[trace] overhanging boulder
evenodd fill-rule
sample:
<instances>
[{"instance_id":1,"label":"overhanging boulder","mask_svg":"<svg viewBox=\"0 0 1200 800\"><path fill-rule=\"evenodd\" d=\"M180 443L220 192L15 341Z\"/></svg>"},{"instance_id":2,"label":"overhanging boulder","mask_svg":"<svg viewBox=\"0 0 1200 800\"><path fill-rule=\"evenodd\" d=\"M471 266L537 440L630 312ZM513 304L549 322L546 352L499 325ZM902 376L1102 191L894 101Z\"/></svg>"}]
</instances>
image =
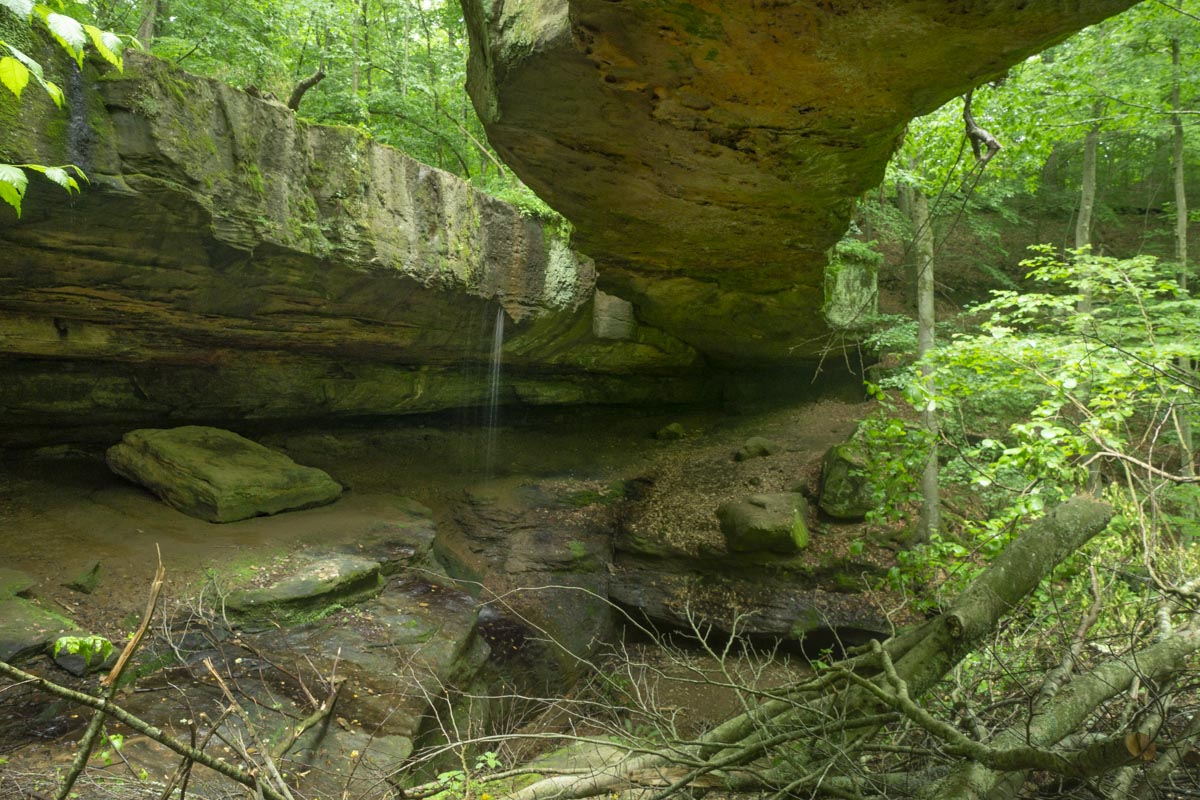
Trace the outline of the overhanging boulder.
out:
<instances>
[{"instance_id":1,"label":"overhanging boulder","mask_svg":"<svg viewBox=\"0 0 1200 800\"><path fill-rule=\"evenodd\" d=\"M462 0L472 40L468 87L492 143L524 181L577 226L576 245L598 260L601 286L635 303L639 319L669 332L713 357L734 363L811 359L824 345L828 328L822 317L825 253L844 233L856 197L879 182L908 122L1072 33L1131 6L1135 0L1005 0L965 3L895 0L732 3L706 0Z\"/></svg>"}]
</instances>

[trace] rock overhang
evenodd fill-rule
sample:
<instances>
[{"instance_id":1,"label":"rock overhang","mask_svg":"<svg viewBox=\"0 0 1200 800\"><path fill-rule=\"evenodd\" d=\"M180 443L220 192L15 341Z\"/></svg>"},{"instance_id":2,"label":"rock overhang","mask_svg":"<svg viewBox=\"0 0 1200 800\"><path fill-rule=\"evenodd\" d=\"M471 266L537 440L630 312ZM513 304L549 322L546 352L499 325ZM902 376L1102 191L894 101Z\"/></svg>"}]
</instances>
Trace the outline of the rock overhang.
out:
<instances>
[{"instance_id":1,"label":"rock overhang","mask_svg":"<svg viewBox=\"0 0 1200 800\"><path fill-rule=\"evenodd\" d=\"M467 85L494 146L525 182L576 225L575 244L597 260L600 286L635 303L639 318L684 340L717 362L777 364L810 359L829 347L831 329L820 314L827 251L845 232L856 198L878 183L909 122L1075 31L1133 5L1133 0L953 2L910 0L724 2L720 0L462 0L472 41Z\"/></svg>"}]
</instances>

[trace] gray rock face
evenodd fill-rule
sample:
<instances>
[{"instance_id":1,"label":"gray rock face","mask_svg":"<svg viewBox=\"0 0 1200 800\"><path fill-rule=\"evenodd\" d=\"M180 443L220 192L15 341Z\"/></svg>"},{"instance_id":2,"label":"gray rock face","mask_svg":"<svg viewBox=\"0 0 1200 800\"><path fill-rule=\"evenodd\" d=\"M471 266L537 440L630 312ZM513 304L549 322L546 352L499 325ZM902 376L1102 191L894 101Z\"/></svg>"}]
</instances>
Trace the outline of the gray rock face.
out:
<instances>
[{"instance_id":1,"label":"gray rock face","mask_svg":"<svg viewBox=\"0 0 1200 800\"><path fill-rule=\"evenodd\" d=\"M791 555L807 546L809 533L806 522L808 507L804 497L797 493L778 493L752 496L723 504L716 511L727 546L731 552L767 551Z\"/></svg>"},{"instance_id":2,"label":"gray rock face","mask_svg":"<svg viewBox=\"0 0 1200 800\"><path fill-rule=\"evenodd\" d=\"M121 442L109 449L106 460L113 471L148 488L173 507L190 515L213 522L226 522L327 504L340 497L342 487L321 470L298 465L286 456L228 431L202 426L186 426L172 429L143 429L128 432Z\"/></svg>"},{"instance_id":3,"label":"gray rock face","mask_svg":"<svg viewBox=\"0 0 1200 800\"><path fill-rule=\"evenodd\" d=\"M613 610L606 600L613 528L624 487L581 488L550 481L517 478L497 480L471 491L455 511L457 530L444 529L435 544L435 551L454 577L483 584L483 598L503 598L489 609L505 617L527 620L558 642L547 648L536 631L506 633L504 619L489 620L488 626L505 639L516 637L514 642L496 648L500 656L518 659L532 680L561 683L563 677L578 673L578 659L591 656L614 628Z\"/></svg>"},{"instance_id":4,"label":"gray rock face","mask_svg":"<svg viewBox=\"0 0 1200 800\"><path fill-rule=\"evenodd\" d=\"M470 380L464 367L488 364L496 310L505 309L504 402L630 402L643 398L684 399L699 392L696 352L647 325L616 339L595 335L592 323L594 264L536 222L447 172L421 164L346 127L314 126L284 108L141 54L128 53L123 74L84 65L84 101L60 112L45 96L0 106L0 163L80 164L90 179L71 203L49 182L32 180L20 221L0 202L0 359L6 359L0 390L0 441L40 425L55 434L72 427L92 437L100 424L131 428L230 420L419 413L480 404L488 398L487 381ZM65 131L80 127L90 132L89 153L73 153ZM74 62L47 59L47 76L64 85Z\"/></svg>"}]
</instances>

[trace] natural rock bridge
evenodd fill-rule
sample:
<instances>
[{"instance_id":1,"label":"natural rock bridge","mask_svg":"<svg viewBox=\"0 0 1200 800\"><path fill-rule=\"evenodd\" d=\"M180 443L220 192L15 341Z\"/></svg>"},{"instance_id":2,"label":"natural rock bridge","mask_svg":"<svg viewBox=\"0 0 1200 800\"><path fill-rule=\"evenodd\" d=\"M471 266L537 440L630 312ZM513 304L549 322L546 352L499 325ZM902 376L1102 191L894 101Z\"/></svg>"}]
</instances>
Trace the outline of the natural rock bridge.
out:
<instances>
[{"instance_id":1,"label":"natural rock bridge","mask_svg":"<svg viewBox=\"0 0 1200 800\"><path fill-rule=\"evenodd\" d=\"M308 125L283 107L132 54L126 70L63 76L72 103L67 119L43 96L0 106L0 161L81 165L92 181L77 199L35 180L21 221L0 207L0 412L8 438L86 427L397 414L480 404L488 390L477 369L488 359L498 305L506 310L504 402L554 403L679 401L719 391L704 366L794 365L812 358L830 329L822 316L825 251L843 232L855 198L877 182L908 121L1071 32L1131 5L1130 0L962 2L678 2L662 0L463 0L472 36L471 89L494 144L521 176L578 227L573 250L512 208L348 129Z\"/></svg>"}]
</instances>

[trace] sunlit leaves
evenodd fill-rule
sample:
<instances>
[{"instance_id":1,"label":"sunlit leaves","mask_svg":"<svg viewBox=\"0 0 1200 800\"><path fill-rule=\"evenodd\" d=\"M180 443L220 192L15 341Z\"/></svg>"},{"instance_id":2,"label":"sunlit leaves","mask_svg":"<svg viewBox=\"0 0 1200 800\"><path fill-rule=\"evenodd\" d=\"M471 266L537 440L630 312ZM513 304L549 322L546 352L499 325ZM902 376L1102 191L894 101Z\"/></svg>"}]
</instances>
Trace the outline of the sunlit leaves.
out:
<instances>
[{"instance_id":1,"label":"sunlit leaves","mask_svg":"<svg viewBox=\"0 0 1200 800\"><path fill-rule=\"evenodd\" d=\"M0 0L0 6L8 9L22 19L28 20L32 14L34 8L34 4L33 0Z\"/></svg>"},{"instance_id":2,"label":"sunlit leaves","mask_svg":"<svg viewBox=\"0 0 1200 800\"><path fill-rule=\"evenodd\" d=\"M22 215L22 204L28 185L27 170L41 174L70 193L80 192L80 187L77 178L86 180L84 173L78 167L71 165L59 167L34 164L23 164L17 165L0 163L0 199L13 208L18 218Z\"/></svg>"},{"instance_id":3,"label":"sunlit leaves","mask_svg":"<svg viewBox=\"0 0 1200 800\"><path fill-rule=\"evenodd\" d=\"M116 66L119 70L123 68L123 64L120 53L124 46L123 40L115 34L98 28L92 25L84 25L83 27L97 53L108 62Z\"/></svg>"},{"instance_id":4,"label":"sunlit leaves","mask_svg":"<svg viewBox=\"0 0 1200 800\"><path fill-rule=\"evenodd\" d=\"M28 178L22 169L13 165L0 163L0 199L6 203L14 209L19 218L21 214L21 204L27 188Z\"/></svg>"},{"instance_id":5,"label":"sunlit leaves","mask_svg":"<svg viewBox=\"0 0 1200 800\"><path fill-rule=\"evenodd\" d=\"M82 67L84 52L88 38L82 24L72 17L57 13L44 6L39 5L35 9L44 22L46 28L63 49Z\"/></svg>"},{"instance_id":6,"label":"sunlit leaves","mask_svg":"<svg viewBox=\"0 0 1200 800\"><path fill-rule=\"evenodd\" d=\"M39 63L16 48L0 40L0 47L8 50L10 54L5 60L11 59L17 62L17 67L10 67L15 77L20 77L17 71L20 66L26 70L24 76L25 83L21 84L22 89L31 77L45 90L57 106L61 107L64 99L62 90L54 83L44 78L43 68ZM21 93L0 74L0 80L19 98ZM0 64L0 73L4 72L4 67Z\"/></svg>"},{"instance_id":7,"label":"sunlit leaves","mask_svg":"<svg viewBox=\"0 0 1200 800\"><path fill-rule=\"evenodd\" d=\"M14 57L10 56L0 57L0 82L19 99L23 90L30 80L30 73L28 68Z\"/></svg>"}]
</instances>

